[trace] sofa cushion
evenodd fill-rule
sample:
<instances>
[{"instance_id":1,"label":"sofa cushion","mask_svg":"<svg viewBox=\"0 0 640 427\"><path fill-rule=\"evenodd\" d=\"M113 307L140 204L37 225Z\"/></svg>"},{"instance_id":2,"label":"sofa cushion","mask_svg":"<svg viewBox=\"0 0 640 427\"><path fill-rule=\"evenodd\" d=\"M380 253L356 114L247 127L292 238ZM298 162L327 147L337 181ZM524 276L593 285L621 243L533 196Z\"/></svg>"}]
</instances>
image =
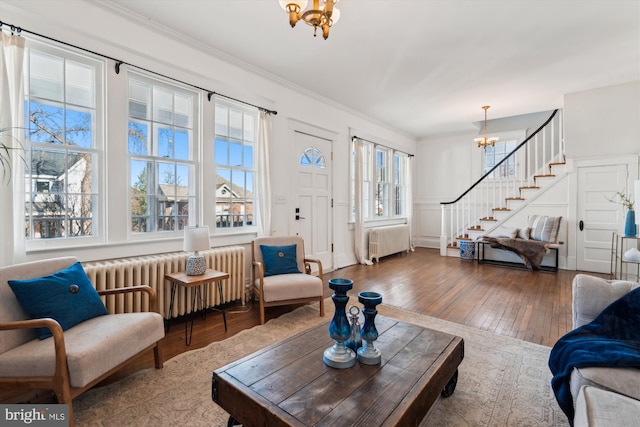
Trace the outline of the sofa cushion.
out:
<instances>
[{"instance_id":1,"label":"sofa cushion","mask_svg":"<svg viewBox=\"0 0 640 427\"><path fill-rule=\"evenodd\" d=\"M572 305L573 327L574 329L592 321L610 304L630 291L639 286L639 284L635 282L619 280L609 280L594 276L585 274L578 274L573 278L572 289Z\"/></svg>"},{"instance_id":2,"label":"sofa cushion","mask_svg":"<svg viewBox=\"0 0 640 427\"><path fill-rule=\"evenodd\" d=\"M603 367L589 367L587 368L574 368L571 374L570 381L570 386L575 405L580 389L585 386L594 386L603 389L614 391L618 393L626 395L635 399L640 400L640 370L635 368L621 368L617 367L613 368Z\"/></svg>"},{"instance_id":3,"label":"sofa cushion","mask_svg":"<svg viewBox=\"0 0 640 427\"><path fill-rule=\"evenodd\" d=\"M302 273L297 274L289 274L282 276L277 276L265 277L263 281L264 285L264 301L268 302L302 298L318 297L323 295L323 285L322 281L319 277ZM259 289L259 280L256 280L255 286Z\"/></svg>"},{"instance_id":4,"label":"sofa cushion","mask_svg":"<svg viewBox=\"0 0 640 427\"><path fill-rule=\"evenodd\" d=\"M640 418L640 401L613 392L600 389L596 387L586 386L580 390L576 406L576 410L574 420L574 427L581 427L585 426L594 427L617 427L637 425Z\"/></svg>"},{"instance_id":5,"label":"sofa cushion","mask_svg":"<svg viewBox=\"0 0 640 427\"><path fill-rule=\"evenodd\" d=\"M76 262L69 267L47 276L22 280L8 280L8 283L25 312L33 319L42 318L54 318L65 331L74 326L86 320L109 313L86 274L80 262ZM47 328L38 328L38 338L44 339L52 336L51 331Z\"/></svg>"},{"instance_id":6,"label":"sofa cushion","mask_svg":"<svg viewBox=\"0 0 640 427\"><path fill-rule=\"evenodd\" d=\"M531 228L527 227L523 227L525 228L518 229L517 238L528 240L531 238Z\"/></svg>"},{"instance_id":7,"label":"sofa cushion","mask_svg":"<svg viewBox=\"0 0 640 427\"><path fill-rule=\"evenodd\" d=\"M64 334L70 379L71 387L83 387L98 377L124 362L164 337L164 323L161 315L154 312L146 313L130 313L99 316L81 323L69 329ZM43 376L53 376L55 369L55 353L53 340L35 340L0 354L0 377Z\"/></svg>"},{"instance_id":8,"label":"sofa cushion","mask_svg":"<svg viewBox=\"0 0 640 427\"><path fill-rule=\"evenodd\" d=\"M277 246L260 245L260 247L264 261L264 277L275 275L302 273L298 268L297 255L297 247L296 243L291 245Z\"/></svg>"},{"instance_id":9,"label":"sofa cushion","mask_svg":"<svg viewBox=\"0 0 640 427\"><path fill-rule=\"evenodd\" d=\"M528 217L528 226L530 229L530 239L535 240L552 243L556 243L562 217L553 217L547 216L533 215Z\"/></svg>"}]
</instances>

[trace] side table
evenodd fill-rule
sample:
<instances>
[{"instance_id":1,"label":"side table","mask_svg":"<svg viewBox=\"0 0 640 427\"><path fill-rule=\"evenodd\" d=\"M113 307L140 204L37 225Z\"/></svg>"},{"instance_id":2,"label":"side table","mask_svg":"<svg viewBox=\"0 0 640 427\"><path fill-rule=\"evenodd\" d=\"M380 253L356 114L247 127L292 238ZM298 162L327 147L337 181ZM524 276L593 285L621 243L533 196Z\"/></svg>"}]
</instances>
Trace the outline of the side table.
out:
<instances>
[{"instance_id":1,"label":"side table","mask_svg":"<svg viewBox=\"0 0 640 427\"><path fill-rule=\"evenodd\" d=\"M221 309L213 308L212 309L221 311L223 315L224 328L226 333L227 329L226 312L224 306L225 303L222 288L221 281L229 278L230 274L211 269L207 269L202 275L190 276L183 272L167 273L164 278L171 283L171 292L169 313L172 314L176 291L178 287L190 288L194 288L192 299L191 310L189 317L185 317L185 343L188 347L191 343L193 328L193 317L196 310L196 298L199 296L200 310L206 310L205 303L208 298L208 284L216 281L220 300ZM203 302L202 288L203 284L205 287L205 300ZM190 320L190 330L188 333L188 324ZM168 321L167 323L167 331L168 329Z\"/></svg>"}]
</instances>

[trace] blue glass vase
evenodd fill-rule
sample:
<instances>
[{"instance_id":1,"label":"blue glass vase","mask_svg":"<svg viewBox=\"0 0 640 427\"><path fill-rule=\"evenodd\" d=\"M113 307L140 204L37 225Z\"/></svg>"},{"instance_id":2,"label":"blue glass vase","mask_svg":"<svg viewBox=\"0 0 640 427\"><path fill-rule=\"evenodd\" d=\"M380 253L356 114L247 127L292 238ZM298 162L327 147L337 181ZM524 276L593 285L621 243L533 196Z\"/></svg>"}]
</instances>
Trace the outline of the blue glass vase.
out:
<instances>
[{"instance_id":1,"label":"blue glass vase","mask_svg":"<svg viewBox=\"0 0 640 427\"><path fill-rule=\"evenodd\" d=\"M381 354L379 350L375 348L373 343L378 337L378 332L375 325L375 318L377 314L376 306L382 302L382 295L376 292L367 291L358 293L358 300L363 304L364 324L361 331L361 337L363 341L363 346L357 352L357 358L361 363L371 365L379 364L381 361Z\"/></svg>"},{"instance_id":2,"label":"blue glass vase","mask_svg":"<svg viewBox=\"0 0 640 427\"><path fill-rule=\"evenodd\" d=\"M329 280L329 287L335 292L332 298L335 305L335 310L333 318L329 325L329 335L335 342L333 346L325 350L323 357L324 363L329 366L340 369L348 368L354 366L356 361L356 353L345 345L351 334L351 326L346 314L346 308L349 298L346 293L353 288L353 281L349 279L336 278Z\"/></svg>"},{"instance_id":3,"label":"blue glass vase","mask_svg":"<svg viewBox=\"0 0 640 427\"><path fill-rule=\"evenodd\" d=\"M627 212L624 232L625 236L630 237L635 237L637 233L637 229L635 219L635 214L634 210L628 210Z\"/></svg>"}]
</instances>

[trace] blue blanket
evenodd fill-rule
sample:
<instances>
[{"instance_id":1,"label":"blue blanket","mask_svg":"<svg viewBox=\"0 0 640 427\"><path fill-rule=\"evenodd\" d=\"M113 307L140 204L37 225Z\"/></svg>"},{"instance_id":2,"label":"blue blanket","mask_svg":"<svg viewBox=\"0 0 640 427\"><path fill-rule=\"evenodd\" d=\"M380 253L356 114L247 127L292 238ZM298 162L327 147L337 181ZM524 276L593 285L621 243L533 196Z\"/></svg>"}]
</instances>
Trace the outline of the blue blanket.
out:
<instances>
[{"instance_id":1,"label":"blue blanket","mask_svg":"<svg viewBox=\"0 0 640 427\"><path fill-rule=\"evenodd\" d=\"M570 375L573 368L596 367L631 367L640 368L640 288L636 288L611 304L595 319L590 323L574 329L558 340L551 351L549 361L549 366L553 375L551 384L557 400L572 425L574 414L573 401L569 386Z\"/></svg>"}]
</instances>

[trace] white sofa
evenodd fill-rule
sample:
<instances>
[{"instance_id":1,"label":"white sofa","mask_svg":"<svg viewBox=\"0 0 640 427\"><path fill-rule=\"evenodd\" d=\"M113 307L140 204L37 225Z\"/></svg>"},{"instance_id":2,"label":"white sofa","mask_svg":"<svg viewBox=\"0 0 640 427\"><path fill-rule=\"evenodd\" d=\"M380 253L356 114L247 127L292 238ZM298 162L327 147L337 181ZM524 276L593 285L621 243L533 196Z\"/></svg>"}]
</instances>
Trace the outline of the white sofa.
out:
<instances>
[{"instance_id":1,"label":"white sofa","mask_svg":"<svg viewBox=\"0 0 640 427\"><path fill-rule=\"evenodd\" d=\"M600 426L609 427L638 425L640 418L640 369L630 368L590 367L586 368L573 368L570 379L570 387L575 409L574 427L588 426L595 427ZM576 274L572 284L573 303L572 308L574 329L592 321L610 304L628 292L640 285L639 283L619 280L609 280L585 274Z\"/></svg>"}]
</instances>

